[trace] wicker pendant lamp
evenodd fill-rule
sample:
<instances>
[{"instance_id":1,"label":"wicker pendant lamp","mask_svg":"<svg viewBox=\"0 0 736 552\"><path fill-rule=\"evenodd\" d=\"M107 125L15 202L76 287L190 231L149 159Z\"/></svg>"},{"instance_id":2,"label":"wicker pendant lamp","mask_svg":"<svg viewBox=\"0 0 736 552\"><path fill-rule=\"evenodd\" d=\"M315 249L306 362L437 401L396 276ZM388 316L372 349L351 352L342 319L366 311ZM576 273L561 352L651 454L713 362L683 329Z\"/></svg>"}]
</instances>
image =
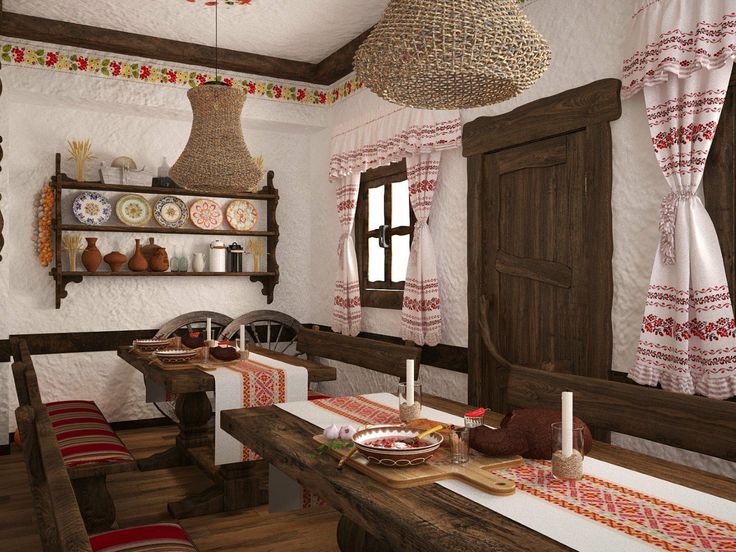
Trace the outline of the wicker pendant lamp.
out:
<instances>
[{"instance_id":1,"label":"wicker pendant lamp","mask_svg":"<svg viewBox=\"0 0 736 552\"><path fill-rule=\"evenodd\" d=\"M187 95L192 108L193 118L189 139L182 153L170 170L170 176L179 186L192 191L233 193L248 192L255 192L262 177L262 171L251 156L245 143L240 118L245 99L244 90L228 86L218 81L212 81L188 90ZM215 51L217 56L217 5L215 5ZM217 75L217 57L215 65Z\"/></svg>"},{"instance_id":2,"label":"wicker pendant lamp","mask_svg":"<svg viewBox=\"0 0 736 552\"><path fill-rule=\"evenodd\" d=\"M376 94L391 102L412 107L431 109L458 109L489 105L510 99L534 84L549 66L551 53L547 43L517 6L516 0L390 0L381 19L357 51L353 62L357 77Z\"/></svg>"}]
</instances>

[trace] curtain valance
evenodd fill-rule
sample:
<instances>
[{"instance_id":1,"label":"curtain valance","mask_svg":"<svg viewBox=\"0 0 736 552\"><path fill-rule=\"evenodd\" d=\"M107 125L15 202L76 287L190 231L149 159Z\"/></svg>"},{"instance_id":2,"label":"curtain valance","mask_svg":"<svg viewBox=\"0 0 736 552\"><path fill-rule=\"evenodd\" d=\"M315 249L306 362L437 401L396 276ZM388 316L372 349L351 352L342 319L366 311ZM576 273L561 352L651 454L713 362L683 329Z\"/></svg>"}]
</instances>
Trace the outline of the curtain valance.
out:
<instances>
[{"instance_id":1,"label":"curtain valance","mask_svg":"<svg viewBox=\"0 0 736 552\"><path fill-rule=\"evenodd\" d=\"M736 55L736 2L732 0L647 0L634 12L623 69L622 97L629 98L646 86L653 86L668 80L670 73L684 79L701 69L717 69L732 61Z\"/></svg>"},{"instance_id":2,"label":"curtain valance","mask_svg":"<svg viewBox=\"0 0 736 552\"><path fill-rule=\"evenodd\" d=\"M404 107L391 106L390 110L382 114L375 114L362 120L354 120L349 124L337 128L331 142L330 179L335 181L344 176L400 161L410 155L434 152L461 146L462 126L459 110L420 110Z\"/></svg>"}]
</instances>

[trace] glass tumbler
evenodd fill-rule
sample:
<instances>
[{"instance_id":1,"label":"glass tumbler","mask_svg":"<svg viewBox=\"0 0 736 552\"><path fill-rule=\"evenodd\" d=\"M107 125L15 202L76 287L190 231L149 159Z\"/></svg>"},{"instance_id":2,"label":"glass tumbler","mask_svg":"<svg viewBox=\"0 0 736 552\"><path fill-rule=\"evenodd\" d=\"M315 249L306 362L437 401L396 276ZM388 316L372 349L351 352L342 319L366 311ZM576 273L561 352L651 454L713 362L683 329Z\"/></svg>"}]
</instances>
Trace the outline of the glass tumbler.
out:
<instances>
[{"instance_id":1,"label":"glass tumbler","mask_svg":"<svg viewBox=\"0 0 736 552\"><path fill-rule=\"evenodd\" d=\"M584 456L584 430L582 425L573 424L572 433L572 455L565 457L562 453L562 422L557 422L552 424L552 473L555 478L565 480L577 480L582 479L583 473L582 467Z\"/></svg>"},{"instance_id":2,"label":"glass tumbler","mask_svg":"<svg viewBox=\"0 0 736 552\"><path fill-rule=\"evenodd\" d=\"M469 461L469 434L470 430L466 427L459 427L450 430L450 437L451 459L452 463L457 464L463 464Z\"/></svg>"},{"instance_id":3,"label":"glass tumbler","mask_svg":"<svg viewBox=\"0 0 736 552\"><path fill-rule=\"evenodd\" d=\"M422 400L422 391L421 384L415 381L414 386L414 392L413 401L407 395L407 383L399 383L398 393L399 405L399 417L402 422L408 422L420 417Z\"/></svg>"}]
</instances>

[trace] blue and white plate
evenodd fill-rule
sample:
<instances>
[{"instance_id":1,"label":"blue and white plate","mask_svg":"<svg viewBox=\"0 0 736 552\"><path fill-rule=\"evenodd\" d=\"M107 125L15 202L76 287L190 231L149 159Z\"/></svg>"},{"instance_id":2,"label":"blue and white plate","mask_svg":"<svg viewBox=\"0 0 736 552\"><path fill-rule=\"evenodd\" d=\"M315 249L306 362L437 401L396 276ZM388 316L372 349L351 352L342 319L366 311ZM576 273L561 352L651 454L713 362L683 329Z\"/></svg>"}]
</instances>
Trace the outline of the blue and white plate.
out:
<instances>
[{"instance_id":1,"label":"blue and white plate","mask_svg":"<svg viewBox=\"0 0 736 552\"><path fill-rule=\"evenodd\" d=\"M185 224L189 217L189 211L185 203L177 197L171 196L165 196L157 201L154 208L154 218L162 227L175 228L179 228Z\"/></svg>"},{"instance_id":2,"label":"blue and white plate","mask_svg":"<svg viewBox=\"0 0 736 552\"><path fill-rule=\"evenodd\" d=\"M75 198L72 207L73 213L79 222L89 225L101 225L108 221L112 213L112 206L108 199L98 192L88 191L80 194Z\"/></svg>"}]
</instances>

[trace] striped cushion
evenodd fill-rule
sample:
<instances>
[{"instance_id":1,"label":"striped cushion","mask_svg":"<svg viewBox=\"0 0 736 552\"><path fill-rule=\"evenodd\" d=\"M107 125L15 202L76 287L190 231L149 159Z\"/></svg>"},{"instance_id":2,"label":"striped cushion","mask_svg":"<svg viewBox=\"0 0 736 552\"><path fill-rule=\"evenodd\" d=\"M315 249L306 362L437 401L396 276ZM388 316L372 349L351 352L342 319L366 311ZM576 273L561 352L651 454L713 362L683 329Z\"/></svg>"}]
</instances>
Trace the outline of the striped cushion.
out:
<instances>
[{"instance_id":1,"label":"striped cushion","mask_svg":"<svg viewBox=\"0 0 736 552\"><path fill-rule=\"evenodd\" d=\"M313 389L308 389L308 400L326 399L331 397L328 395L323 394L317 391L311 390Z\"/></svg>"},{"instance_id":2,"label":"striped cushion","mask_svg":"<svg viewBox=\"0 0 736 552\"><path fill-rule=\"evenodd\" d=\"M93 552L184 552L197 550L188 538L184 530L178 524L170 524L162 523L112 531L99 534L90 537L90 542Z\"/></svg>"},{"instance_id":3,"label":"striped cushion","mask_svg":"<svg viewBox=\"0 0 736 552\"><path fill-rule=\"evenodd\" d=\"M58 441L65 464L68 468L84 464L101 463L134 462L133 456L111 428L104 416L93 401L60 401L46 404L49 416Z\"/></svg>"}]
</instances>

